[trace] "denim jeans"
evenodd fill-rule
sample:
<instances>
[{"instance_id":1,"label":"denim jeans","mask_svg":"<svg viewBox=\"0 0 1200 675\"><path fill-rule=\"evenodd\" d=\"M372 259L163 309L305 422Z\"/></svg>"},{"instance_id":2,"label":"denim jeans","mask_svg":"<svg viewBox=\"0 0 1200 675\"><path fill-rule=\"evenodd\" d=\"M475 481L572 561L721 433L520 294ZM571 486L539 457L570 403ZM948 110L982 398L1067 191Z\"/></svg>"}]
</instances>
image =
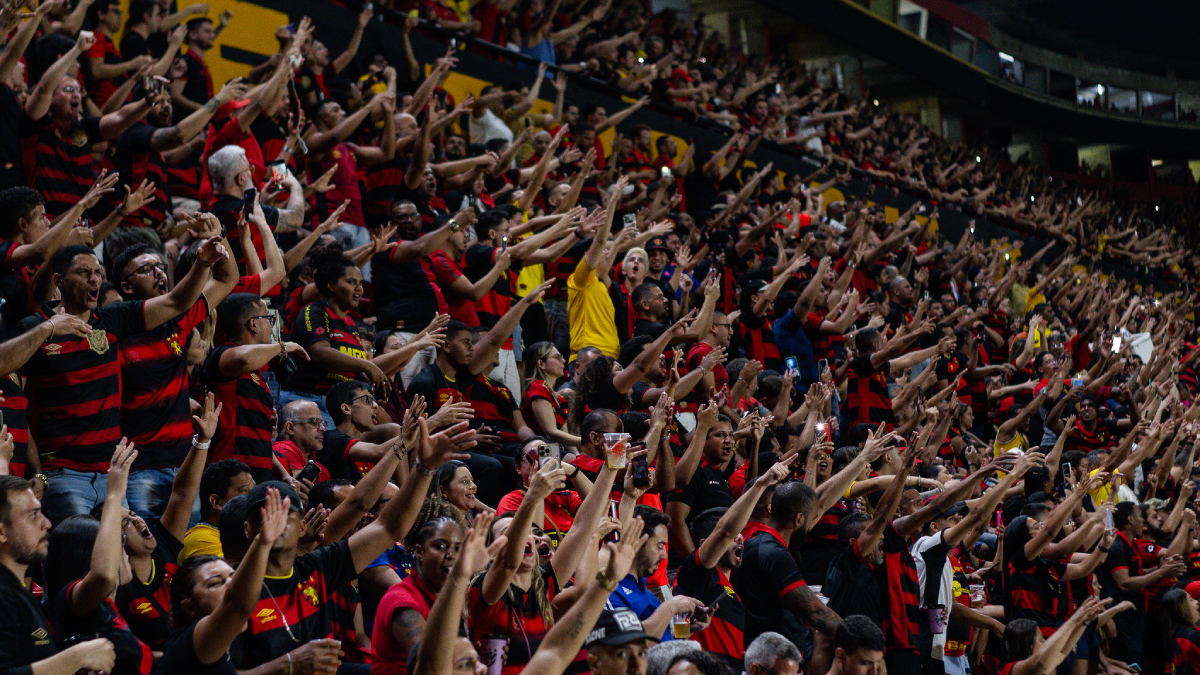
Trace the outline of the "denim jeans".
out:
<instances>
[{"instance_id":1,"label":"denim jeans","mask_svg":"<svg viewBox=\"0 0 1200 675\"><path fill-rule=\"evenodd\" d=\"M45 471L47 483L41 502L43 512L54 526L69 517L75 515L92 513L93 509L104 502L106 494L107 474L96 472L84 472L63 468Z\"/></svg>"},{"instance_id":2,"label":"denim jeans","mask_svg":"<svg viewBox=\"0 0 1200 675\"><path fill-rule=\"evenodd\" d=\"M279 404L280 412L289 403L296 400L306 400L315 403L319 409L323 420L325 421L327 429L332 429L336 426L328 412L324 395L320 395L294 391L282 390L279 397Z\"/></svg>"},{"instance_id":3,"label":"denim jeans","mask_svg":"<svg viewBox=\"0 0 1200 675\"><path fill-rule=\"evenodd\" d=\"M172 494L173 484L178 472L179 468L162 468L138 470L130 474L126 498L129 508L144 519L156 518L161 516ZM200 521L199 497L192 502L189 520L189 528Z\"/></svg>"}]
</instances>

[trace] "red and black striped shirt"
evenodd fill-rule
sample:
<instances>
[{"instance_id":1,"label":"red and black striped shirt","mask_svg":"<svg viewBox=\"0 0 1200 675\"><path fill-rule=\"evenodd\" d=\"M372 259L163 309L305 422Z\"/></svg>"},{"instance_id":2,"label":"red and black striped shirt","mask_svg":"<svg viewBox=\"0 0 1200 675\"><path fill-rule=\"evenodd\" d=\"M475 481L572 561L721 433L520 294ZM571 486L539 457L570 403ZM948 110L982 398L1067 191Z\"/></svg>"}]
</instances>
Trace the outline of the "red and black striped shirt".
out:
<instances>
[{"instance_id":1,"label":"red and black striped shirt","mask_svg":"<svg viewBox=\"0 0 1200 675\"><path fill-rule=\"evenodd\" d=\"M12 435L14 446L12 458L9 463L9 476L25 477L29 435L27 415L28 411L28 399L18 383L10 377L0 377L0 410L3 414L3 422L8 428L8 432Z\"/></svg>"},{"instance_id":2,"label":"red and black striped shirt","mask_svg":"<svg viewBox=\"0 0 1200 675\"><path fill-rule=\"evenodd\" d=\"M333 593L350 582L357 576L348 541L343 540L296 558L290 574L283 578L265 577L258 602L250 618L248 629L243 634L243 669L255 668L313 640L336 638L333 623Z\"/></svg>"},{"instance_id":3,"label":"red and black striped shirt","mask_svg":"<svg viewBox=\"0 0 1200 675\"><path fill-rule=\"evenodd\" d=\"M743 315L736 326L736 338L746 358L759 361L765 369L780 372L784 371L784 364L782 356L775 341L775 336L769 316L758 317L752 314Z\"/></svg>"},{"instance_id":4,"label":"red and black striped shirt","mask_svg":"<svg viewBox=\"0 0 1200 675\"><path fill-rule=\"evenodd\" d=\"M189 378L187 370L186 347L190 332L208 317L209 304L203 296L187 311L157 328L122 339L118 345L121 365L121 433L140 449L133 470L179 467L188 453L193 432L189 399Z\"/></svg>"},{"instance_id":5,"label":"red and black striped shirt","mask_svg":"<svg viewBox=\"0 0 1200 675\"><path fill-rule=\"evenodd\" d=\"M892 409L892 402L887 390L887 377L890 371L890 364L886 363L877 369L872 364L870 354L865 354L852 361L849 366L846 401L843 414L843 429L849 430L854 424L861 423L883 424L889 429L894 425L895 419Z\"/></svg>"},{"instance_id":6,"label":"red and black striped shirt","mask_svg":"<svg viewBox=\"0 0 1200 675\"><path fill-rule=\"evenodd\" d=\"M63 214L83 197L93 182L95 168L91 147L102 140L99 117L87 117L79 119L64 131L54 125L51 114L47 114L39 120L24 118L21 131L23 160L29 184L44 197L46 215L51 219Z\"/></svg>"},{"instance_id":7,"label":"red and black striped shirt","mask_svg":"<svg viewBox=\"0 0 1200 675\"><path fill-rule=\"evenodd\" d=\"M257 482L260 476L268 477L272 464L272 440L274 436L275 414L272 394L262 377L265 368L230 379L221 374L219 365L222 355L237 344L228 343L213 349L203 366L205 375L222 407L210 454L212 461L231 458L239 460L251 468Z\"/></svg>"},{"instance_id":8,"label":"red and black striped shirt","mask_svg":"<svg viewBox=\"0 0 1200 675\"><path fill-rule=\"evenodd\" d=\"M29 268L24 267L16 268L12 263L12 256L21 244L13 240L0 240L0 296L6 300L0 307L0 332L6 335L14 335L9 331L30 314L36 303L33 292L32 277Z\"/></svg>"},{"instance_id":9,"label":"red and black striped shirt","mask_svg":"<svg viewBox=\"0 0 1200 675\"><path fill-rule=\"evenodd\" d=\"M919 632L920 584L915 561L910 551L907 540L896 531L893 523L888 523L880 549L884 556L888 605L882 627L886 636L887 651L900 650L916 650Z\"/></svg>"},{"instance_id":10,"label":"red and black striped shirt","mask_svg":"<svg viewBox=\"0 0 1200 675\"><path fill-rule=\"evenodd\" d=\"M115 143L113 163L120 175L122 184L134 189L144 180L149 180L155 188L152 198L140 210L125 217L120 226L140 226L154 228L164 222L171 209L171 196L168 178L168 167L161 153L154 150L151 142L153 135L160 128L139 121L120 135ZM114 207L123 194L113 193Z\"/></svg>"},{"instance_id":11,"label":"red and black striped shirt","mask_svg":"<svg viewBox=\"0 0 1200 675\"><path fill-rule=\"evenodd\" d=\"M121 436L120 418L121 386L117 341L146 331L142 300L116 303L91 312L88 321L92 331L86 338L73 335L54 336L39 348L20 372L27 377L26 392L31 402L29 425L43 461L43 469L69 468L74 470L107 472L110 459ZM38 313L21 322L17 331L22 333L49 319L53 310L44 306Z\"/></svg>"}]
</instances>

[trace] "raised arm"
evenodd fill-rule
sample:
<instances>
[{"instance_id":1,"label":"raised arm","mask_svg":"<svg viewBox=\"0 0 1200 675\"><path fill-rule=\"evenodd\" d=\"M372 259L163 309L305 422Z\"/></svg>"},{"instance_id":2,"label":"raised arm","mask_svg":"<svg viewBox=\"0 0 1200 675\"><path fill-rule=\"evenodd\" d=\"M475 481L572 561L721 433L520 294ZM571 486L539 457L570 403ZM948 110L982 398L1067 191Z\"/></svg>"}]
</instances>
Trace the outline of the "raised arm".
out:
<instances>
[{"instance_id":1,"label":"raised arm","mask_svg":"<svg viewBox=\"0 0 1200 675\"><path fill-rule=\"evenodd\" d=\"M92 553L89 572L68 592L66 600L69 609L75 617L84 617L99 607L117 588L122 558L124 553L121 543L124 512L123 502L125 498L130 468L139 453L123 438L114 452L107 478L106 496Z\"/></svg>"}]
</instances>

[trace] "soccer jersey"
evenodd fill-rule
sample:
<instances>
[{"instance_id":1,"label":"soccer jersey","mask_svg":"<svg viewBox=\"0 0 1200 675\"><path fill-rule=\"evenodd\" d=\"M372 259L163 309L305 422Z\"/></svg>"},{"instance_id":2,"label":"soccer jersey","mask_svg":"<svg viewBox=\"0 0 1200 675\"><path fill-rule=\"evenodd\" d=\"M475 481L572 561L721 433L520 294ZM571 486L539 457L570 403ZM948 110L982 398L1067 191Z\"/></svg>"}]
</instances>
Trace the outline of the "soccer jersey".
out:
<instances>
[{"instance_id":1,"label":"soccer jersey","mask_svg":"<svg viewBox=\"0 0 1200 675\"><path fill-rule=\"evenodd\" d=\"M303 645L309 641L334 637L331 600L332 592L355 579L356 573L348 541L340 541L295 559L292 570L285 577L264 577L261 596L251 616L248 629L243 635L243 655L241 667L245 669L257 667Z\"/></svg>"},{"instance_id":2,"label":"soccer jersey","mask_svg":"<svg viewBox=\"0 0 1200 675\"><path fill-rule=\"evenodd\" d=\"M144 582L135 576L131 582L117 588L116 607L135 636L153 649L160 650L171 635L169 618L171 610L170 583L177 566L176 559L184 546L156 520L147 521L147 526L156 541L156 547L151 556L151 571L148 579Z\"/></svg>"},{"instance_id":3,"label":"soccer jersey","mask_svg":"<svg viewBox=\"0 0 1200 675\"><path fill-rule=\"evenodd\" d=\"M307 348L318 342L325 341L333 348L344 354L363 359L369 358L356 334L361 324L352 315L338 317L325 300L317 300L303 308L293 324L292 337L300 345ZM335 383L353 379L357 373L350 371L331 371L313 360L300 360L300 373L292 389L306 393L324 395Z\"/></svg>"},{"instance_id":4,"label":"soccer jersey","mask_svg":"<svg viewBox=\"0 0 1200 675\"><path fill-rule=\"evenodd\" d=\"M150 675L153 663L153 658L150 648L132 633L127 623L118 611L112 599L106 598L94 609L81 617L77 616L69 609L67 597L74 586L80 583L81 579L64 586L59 592L53 604L53 616L57 639L67 643L76 643L97 637L108 638L115 648L116 662L112 672L121 675Z\"/></svg>"},{"instance_id":5,"label":"soccer jersey","mask_svg":"<svg viewBox=\"0 0 1200 675\"><path fill-rule=\"evenodd\" d=\"M703 650L717 654L732 662L742 662L744 658L743 632L746 618L746 610L728 578L716 568L706 568L700 565L697 551L684 559L675 577L675 594L694 598L710 608L716 600L720 602L708 628L692 637L701 645Z\"/></svg>"},{"instance_id":6,"label":"soccer jersey","mask_svg":"<svg viewBox=\"0 0 1200 675\"><path fill-rule=\"evenodd\" d=\"M54 632L44 612L43 606L7 567L0 565L0 663L13 675L32 675L31 664L54 656L58 652Z\"/></svg>"},{"instance_id":7,"label":"soccer jersey","mask_svg":"<svg viewBox=\"0 0 1200 675\"><path fill-rule=\"evenodd\" d=\"M27 377L26 392L30 400L30 430L43 460L43 469L69 468L78 471L107 471L113 452L121 438L120 417L121 385L117 341L146 330L142 301L114 303L91 312L87 319L92 331L84 338L71 334L54 336L40 347L20 371ZM27 318L18 327L18 332L23 333L52 316L52 310L45 306L38 314Z\"/></svg>"},{"instance_id":8,"label":"soccer jersey","mask_svg":"<svg viewBox=\"0 0 1200 675\"><path fill-rule=\"evenodd\" d=\"M29 185L39 192L45 201L45 213L51 220L64 213L83 198L94 181L94 162L91 147L102 140L99 117L85 117L77 120L67 129L60 129L52 122L52 115L48 114L37 121L24 116L21 126L23 161Z\"/></svg>"},{"instance_id":9,"label":"soccer jersey","mask_svg":"<svg viewBox=\"0 0 1200 675\"><path fill-rule=\"evenodd\" d=\"M241 461L250 467L256 482L268 479L271 466L271 442L275 428L275 414L272 394L264 379L265 367L230 379L221 374L219 365L222 354L238 345L228 343L216 348L210 353L203 366L207 379L222 407L210 454L212 461L232 458Z\"/></svg>"},{"instance_id":10,"label":"soccer jersey","mask_svg":"<svg viewBox=\"0 0 1200 675\"><path fill-rule=\"evenodd\" d=\"M124 338L118 344L121 367L121 433L138 448L139 453L132 470L179 467L189 452L193 430L190 406L186 348L189 334L208 317L209 304L203 296L184 313L156 328Z\"/></svg>"},{"instance_id":11,"label":"soccer jersey","mask_svg":"<svg viewBox=\"0 0 1200 675\"><path fill-rule=\"evenodd\" d=\"M878 368L872 365L870 353L851 361L849 365L847 398L844 408L842 429L848 430L858 423L882 424L888 429L894 426L895 420L891 405L891 399L887 391L887 377L890 372L890 364L886 362Z\"/></svg>"},{"instance_id":12,"label":"soccer jersey","mask_svg":"<svg viewBox=\"0 0 1200 675\"><path fill-rule=\"evenodd\" d=\"M775 530L764 524L757 523L752 535L745 540L742 564L730 575L734 590L742 600L746 611L743 646L748 645L763 632L780 631L785 625L781 599L794 590L806 585L800 570L781 535ZM804 636L784 634L797 643Z\"/></svg>"}]
</instances>

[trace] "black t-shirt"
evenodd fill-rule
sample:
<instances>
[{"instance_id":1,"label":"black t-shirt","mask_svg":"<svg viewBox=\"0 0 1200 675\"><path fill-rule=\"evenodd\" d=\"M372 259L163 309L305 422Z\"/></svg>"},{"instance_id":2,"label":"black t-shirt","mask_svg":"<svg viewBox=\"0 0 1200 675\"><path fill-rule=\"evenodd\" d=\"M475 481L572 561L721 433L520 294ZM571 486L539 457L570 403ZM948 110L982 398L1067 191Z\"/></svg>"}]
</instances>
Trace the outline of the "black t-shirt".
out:
<instances>
[{"instance_id":1,"label":"black t-shirt","mask_svg":"<svg viewBox=\"0 0 1200 675\"><path fill-rule=\"evenodd\" d=\"M445 312L447 308L440 288L434 280L428 257L418 261L395 263L391 261L392 249L373 255L371 262L373 281L373 302L377 317L377 325L381 328L393 328L401 321L405 332L415 333L428 326L438 312Z\"/></svg>"},{"instance_id":2,"label":"black t-shirt","mask_svg":"<svg viewBox=\"0 0 1200 675\"><path fill-rule=\"evenodd\" d=\"M742 662L744 655L743 633L746 619L746 610L740 598L729 582L718 569L702 567L697 560L698 550L683 560L675 577L674 594L692 597L710 608L716 600L721 599L709 627L694 637L705 650L727 658L731 662Z\"/></svg>"},{"instance_id":3,"label":"black t-shirt","mask_svg":"<svg viewBox=\"0 0 1200 675\"><path fill-rule=\"evenodd\" d=\"M201 664L196 655L193 636L197 622L192 624L174 634L163 648L163 654L154 671L155 675L236 675L237 670L233 663L240 660L240 636L234 642L230 650L213 664Z\"/></svg>"},{"instance_id":4,"label":"black t-shirt","mask_svg":"<svg viewBox=\"0 0 1200 675\"><path fill-rule=\"evenodd\" d=\"M0 565L0 662L8 675L32 675L31 664L48 658L57 653L54 632L43 611L42 606L22 583L7 567Z\"/></svg>"},{"instance_id":5,"label":"black t-shirt","mask_svg":"<svg viewBox=\"0 0 1200 675\"><path fill-rule=\"evenodd\" d=\"M245 203L244 198L227 195L216 195L208 210L217 217L226 231L226 238L230 247L230 251L238 265L241 274L246 275L245 255L241 243L239 222ZM277 227L279 216L279 209L263 204L262 209L266 222L272 231ZM259 255L260 261L265 262L265 251L262 240L257 228L251 229L251 238Z\"/></svg>"},{"instance_id":6,"label":"black t-shirt","mask_svg":"<svg viewBox=\"0 0 1200 675\"><path fill-rule=\"evenodd\" d=\"M857 539L832 560L825 574L825 583L822 588L823 594L829 598L829 607L840 616L859 614L869 617L876 625L881 625L884 618L886 594L884 590L886 579L882 579L884 565L875 565L860 556Z\"/></svg>"},{"instance_id":7,"label":"black t-shirt","mask_svg":"<svg viewBox=\"0 0 1200 675\"><path fill-rule=\"evenodd\" d=\"M316 452L315 459L327 468L332 478L342 478L355 483L359 478L359 473L354 464L347 455L349 449L356 441L337 428L326 429L324 434L322 448Z\"/></svg>"},{"instance_id":8,"label":"black t-shirt","mask_svg":"<svg viewBox=\"0 0 1200 675\"><path fill-rule=\"evenodd\" d=\"M783 630L786 637L798 644L803 644L804 635L796 633L786 625L781 599L793 590L805 586L803 577L786 544L774 530L767 528L750 537L745 543L742 564L730 575L734 589L741 598L746 610L746 617L743 641L746 646L764 632Z\"/></svg>"},{"instance_id":9,"label":"black t-shirt","mask_svg":"<svg viewBox=\"0 0 1200 675\"><path fill-rule=\"evenodd\" d=\"M121 57L125 60L131 60L139 56L151 54L150 42L136 31L132 30L127 30L121 40L119 47Z\"/></svg>"},{"instance_id":10,"label":"black t-shirt","mask_svg":"<svg viewBox=\"0 0 1200 675\"><path fill-rule=\"evenodd\" d=\"M362 359L368 358L356 332L361 324L350 315L337 317L325 300L317 300L303 308L293 324L292 339L305 348L323 340L339 352ZM290 386L290 390L324 395L337 382L353 379L357 373L350 371L331 371L316 361L300 359L299 364L299 373L296 381Z\"/></svg>"},{"instance_id":11,"label":"black t-shirt","mask_svg":"<svg viewBox=\"0 0 1200 675\"><path fill-rule=\"evenodd\" d=\"M163 527L158 519L153 519L145 523L156 541L156 549L151 553L152 570L149 580L144 583L135 577L130 583L118 587L116 601L118 610L135 636L154 649L161 649L170 636L169 620L171 609L169 585L177 566L176 562L183 547L182 543Z\"/></svg>"},{"instance_id":12,"label":"black t-shirt","mask_svg":"<svg viewBox=\"0 0 1200 675\"><path fill-rule=\"evenodd\" d=\"M665 501L682 503L690 507L689 520L697 515L711 508L732 506L735 501L724 472L703 460L688 483L670 494Z\"/></svg>"},{"instance_id":13,"label":"black t-shirt","mask_svg":"<svg viewBox=\"0 0 1200 675\"><path fill-rule=\"evenodd\" d=\"M82 617L78 617L69 608L67 598L70 591L81 579L66 585L59 592L55 600L53 614L57 639L66 646L98 637L108 638L115 647L116 664L112 675L150 675L153 659L150 648L134 635L111 599L105 598L98 607Z\"/></svg>"}]
</instances>

